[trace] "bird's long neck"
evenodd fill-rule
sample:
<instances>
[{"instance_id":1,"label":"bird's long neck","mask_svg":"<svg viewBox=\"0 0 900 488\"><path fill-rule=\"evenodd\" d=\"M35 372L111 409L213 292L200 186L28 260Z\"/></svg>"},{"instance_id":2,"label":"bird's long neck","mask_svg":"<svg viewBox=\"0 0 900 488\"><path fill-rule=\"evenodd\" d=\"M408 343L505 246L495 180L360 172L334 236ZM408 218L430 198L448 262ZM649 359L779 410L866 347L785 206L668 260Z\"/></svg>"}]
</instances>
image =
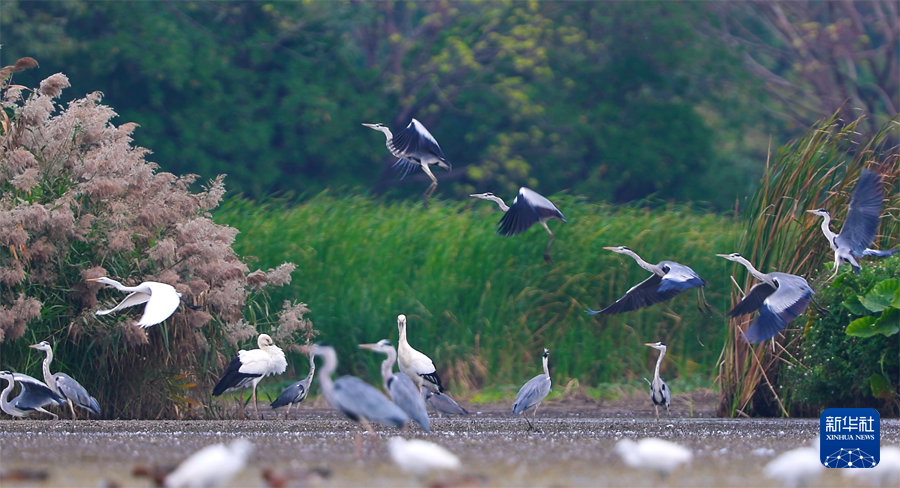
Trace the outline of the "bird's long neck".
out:
<instances>
[{"instance_id":1,"label":"bird's long neck","mask_svg":"<svg viewBox=\"0 0 900 488\"><path fill-rule=\"evenodd\" d=\"M821 223L821 228L823 233L828 240L830 245L834 246L834 239L837 235L831 231L830 226L831 218L829 214L823 214L823 219Z\"/></svg>"},{"instance_id":2,"label":"bird's long neck","mask_svg":"<svg viewBox=\"0 0 900 488\"><path fill-rule=\"evenodd\" d=\"M751 274L759 280L764 282L770 285L775 286L774 281L769 278L768 275L762 273L755 268L749 261L742 257L735 260L745 266Z\"/></svg>"},{"instance_id":3,"label":"bird's long neck","mask_svg":"<svg viewBox=\"0 0 900 488\"><path fill-rule=\"evenodd\" d=\"M323 393L330 405L335 405L334 398L334 384L331 376L334 372L337 366L337 358L334 350L326 350L323 355L324 363L320 369L318 375L319 383Z\"/></svg>"},{"instance_id":4,"label":"bird's long neck","mask_svg":"<svg viewBox=\"0 0 900 488\"><path fill-rule=\"evenodd\" d=\"M398 346L401 347L405 346L409 346L407 338L406 327L405 323L399 326L399 337Z\"/></svg>"},{"instance_id":5,"label":"bird's long neck","mask_svg":"<svg viewBox=\"0 0 900 488\"><path fill-rule=\"evenodd\" d=\"M45 352L45 357L42 364L43 374L45 383L49 386L54 393L59 394L57 387L49 368L51 362L53 358L53 354L52 349L47 348Z\"/></svg>"},{"instance_id":6,"label":"bird's long neck","mask_svg":"<svg viewBox=\"0 0 900 488\"><path fill-rule=\"evenodd\" d=\"M315 372L316 367L315 365L314 356L310 356L309 361L309 372L306 378L307 385L311 385L311 380Z\"/></svg>"},{"instance_id":7,"label":"bird's long neck","mask_svg":"<svg viewBox=\"0 0 900 488\"><path fill-rule=\"evenodd\" d=\"M543 373L549 377L549 371L548 364L549 356L545 355L542 360L543 366Z\"/></svg>"},{"instance_id":8,"label":"bird's long neck","mask_svg":"<svg viewBox=\"0 0 900 488\"><path fill-rule=\"evenodd\" d=\"M385 351L387 357L382 363L381 367L381 371L383 379L385 391L389 390L388 389L387 382L389 378L393 375L393 366L396 361L397 355L396 350L392 347L387 347Z\"/></svg>"},{"instance_id":9,"label":"bird's long neck","mask_svg":"<svg viewBox=\"0 0 900 488\"><path fill-rule=\"evenodd\" d=\"M9 378L5 378L8 383L7 387L0 393L0 406L4 412L9 411L11 406L9 402L8 397L15 385L15 382L12 376L7 377Z\"/></svg>"},{"instance_id":10,"label":"bird's long neck","mask_svg":"<svg viewBox=\"0 0 900 488\"><path fill-rule=\"evenodd\" d=\"M504 200L499 197L495 196L497 195L493 195L489 197L486 198L497 203L500 208L503 212L507 212L509 208L505 203Z\"/></svg>"},{"instance_id":11,"label":"bird's long neck","mask_svg":"<svg viewBox=\"0 0 900 488\"><path fill-rule=\"evenodd\" d=\"M119 282L115 280L110 279L106 278L109 282L108 284L119 290L123 292L133 292L138 291L138 287L130 287L126 286Z\"/></svg>"},{"instance_id":12,"label":"bird's long neck","mask_svg":"<svg viewBox=\"0 0 900 488\"><path fill-rule=\"evenodd\" d=\"M645 261L638 255L633 251L627 250L622 253L632 257L642 268L655 274L662 275L666 274L657 266L652 264Z\"/></svg>"},{"instance_id":13,"label":"bird's long neck","mask_svg":"<svg viewBox=\"0 0 900 488\"><path fill-rule=\"evenodd\" d=\"M659 380L660 378L660 373L659 375L661 364L666 353L666 348L664 347L660 349L660 353L657 361L656 364L654 375L654 380Z\"/></svg>"}]
</instances>

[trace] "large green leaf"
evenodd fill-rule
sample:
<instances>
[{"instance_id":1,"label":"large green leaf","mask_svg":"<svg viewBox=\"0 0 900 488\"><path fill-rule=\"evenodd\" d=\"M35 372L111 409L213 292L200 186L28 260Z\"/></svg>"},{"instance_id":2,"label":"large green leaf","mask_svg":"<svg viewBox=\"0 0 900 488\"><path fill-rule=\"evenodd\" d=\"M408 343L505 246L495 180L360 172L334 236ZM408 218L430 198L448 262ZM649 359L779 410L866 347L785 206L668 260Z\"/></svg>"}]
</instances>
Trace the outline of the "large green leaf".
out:
<instances>
[{"instance_id":1,"label":"large green leaf","mask_svg":"<svg viewBox=\"0 0 900 488\"><path fill-rule=\"evenodd\" d=\"M855 315L869 315L869 310L861 304L859 295L852 295L843 302L843 306Z\"/></svg>"},{"instance_id":2,"label":"large green leaf","mask_svg":"<svg viewBox=\"0 0 900 488\"><path fill-rule=\"evenodd\" d=\"M889 380L882 375L875 372L870 378L870 383L873 396L877 398L888 400L892 398L894 393Z\"/></svg>"},{"instance_id":3,"label":"large green leaf","mask_svg":"<svg viewBox=\"0 0 900 488\"><path fill-rule=\"evenodd\" d=\"M885 336L890 336L900 331L900 309L891 307L886 309L874 324L874 329Z\"/></svg>"},{"instance_id":4,"label":"large green leaf","mask_svg":"<svg viewBox=\"0 0 900 488\"><path fill-rule=\"evenodd\" d=\"M860 337L870 337L876 335L878 332L873 328L877 318L873 316L867 316L855 320L848 325L846 329L846 334L851 336Z\"/></svg>"},{"instance_id":5,"label":"large green leaf","mask_svg":"<svg viewBox=\"0 0 900 488\"><path fill-rule=\"evenodd\" d=\"M895 291L894 298L891 303L891 307L895 308L900 309L900 289L899 289Z\"/></svg>"},{"instance_id":6,"label":"large green leaf","mask_svg":"<svg viewBox=\"0 0 900 488\"><path fill-rule=\"evenodd\" d=\"M891 278L880 282L868 293L864 296L859 297L860 303L872 312L880 312L891 306L895 293L900 287L900 279Z\"/></svg>"}]
</instances>

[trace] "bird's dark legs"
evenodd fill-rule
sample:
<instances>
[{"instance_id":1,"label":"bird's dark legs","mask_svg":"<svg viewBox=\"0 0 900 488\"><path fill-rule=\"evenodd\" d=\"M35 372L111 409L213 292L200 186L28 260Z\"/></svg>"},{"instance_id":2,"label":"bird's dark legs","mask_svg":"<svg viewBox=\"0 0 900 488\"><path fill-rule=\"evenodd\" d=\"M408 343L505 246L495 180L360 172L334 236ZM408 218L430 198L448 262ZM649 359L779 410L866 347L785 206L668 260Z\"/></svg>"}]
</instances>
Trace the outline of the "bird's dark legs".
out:
<instances>
[{"instance_id":1,"label":"bird's dark legs","mask_svg":"<svg viewBox=\"0 0 900 488\"><path fill-rule=\"evenodd\" d=\"M534 426L527 416L527 412L525 413L523 413L523 417L526 421L528 425L528 429L525 432L537 430L534 427Z\"/></svg>"},{"instance_id":2,"label":"bird's dark legs","mask_svg":"<svg viewBox=\"0 0 900 488\"><path fill-rule=\"evenodd\" d=\"M554 234L552 233L545 221L540 221L541 225L546 229L550 236L550 238L548 242L545 250L544 257L545 262L552 262L550 255L550 249L555 238Z\"/></svg>"},{"instance_id":3,"label":"bird's dark legs","mask_svg":"<svg viewBox=\"0 0 900 488\"><path fill-rule=\"evenodd\" d=\"M257 419L257 420L261 420L260 414L258 409L258 405L256 395L256 386L255 384L252 390L252 398Z\"/></svg>"},{"instance_id":4,"label":"bird's dark legs","mask_svg":"<svg viewBox=\"0 0 900 488\"><path fill-rule=\"evenodd\" d=\"M712 307L708 303L705 297L705 293L702 287L698 287L698 308L703 315L710 315L712 311Z\"/></svg>"}]
</instances>

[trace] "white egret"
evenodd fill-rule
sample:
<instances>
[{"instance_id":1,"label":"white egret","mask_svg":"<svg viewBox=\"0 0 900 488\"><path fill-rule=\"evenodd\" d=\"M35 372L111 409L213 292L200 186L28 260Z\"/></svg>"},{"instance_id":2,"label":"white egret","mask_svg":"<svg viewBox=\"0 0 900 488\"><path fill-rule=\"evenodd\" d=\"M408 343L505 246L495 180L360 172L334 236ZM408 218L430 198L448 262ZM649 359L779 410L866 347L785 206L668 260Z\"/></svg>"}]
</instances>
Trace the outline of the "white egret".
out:
<instances>
[{"instance_id":1,"label":"white egret","mask_svg":"<svg viewBox=\"0 0 900 488\"><path fill-rule=\"evenodd\" d=\"M101 310L94 313L98 315L105 315L129 307L146 303L143 315L136 325L142 328L146 328L162 322L171 316L177 309L181 300L181 295L170 285L151 281L147 281L133 287L125 286L115 280L105 277L86 279L92 282L98 282L115 287L120 291L130 293L124 300L115 307L108 310Z\"/></svg>"}]
</instances>

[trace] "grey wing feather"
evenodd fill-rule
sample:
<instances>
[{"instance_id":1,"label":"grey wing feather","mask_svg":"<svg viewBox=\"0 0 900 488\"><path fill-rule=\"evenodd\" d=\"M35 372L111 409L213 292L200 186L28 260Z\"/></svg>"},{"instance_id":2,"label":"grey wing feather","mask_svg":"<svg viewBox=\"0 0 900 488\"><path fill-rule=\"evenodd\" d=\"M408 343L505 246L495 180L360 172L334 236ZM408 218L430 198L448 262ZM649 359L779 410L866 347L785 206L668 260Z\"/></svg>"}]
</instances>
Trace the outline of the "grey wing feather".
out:
<instances>
[{"instance_id":1,"label":"grey wing feather","mask_svg":"<svg viewBox=\"0 0 900 488\"><path fill-rule=\"evenodd\" d=\"M406 128L394 135L391 142L395 149L400 155L412 157L418 155L430 154L441 159L446 159L443 153L435 138L417 121L414 118Z\"/></svg>"},{"instance_id":2,"label":"grey wing feather","mask_svg":"<svg viewBox=\"0 0 900 488\"><path fill-rule=\"evenodd\" d=\"M706 281L699 277L697 273L689 267L678 263L668 261L664 261L659 264L669 269L663 277L657 290L660 293L665 293L671 291L675 291L679 292L696 287L701 287L706 285Z\"/></svg>"},{"instance_id":3,"label":"grey wing feather","mask_svg":"<svg viewBox=\"0 0 900 488\"><path fill-rule=\"evenodd\" d=\"M446 415L469 415L468 411L460 406L450 397L446 394L440 393L435 394L428 390L426 390L426 403L439 412Z\"/></svg>"},{"instance_id":4,"label":"grey wing feather","mask_svg":"<svg viewBox=\"0 0 900 488\"><path fill-rule=\"evenodd\" d=\"M517 414L525 411L535 406L539 403L549 394L551 387L551 381L549 376L542 374L531 379L521 388L516 397L515 403L513 405L513 414Z\"/></svg>"},{"instance_id":5,"label":"grey wing feather","mask_svg":"<svg viewBox=\"0 0 900 488\"><path fill-rule=\"evenodd\" d=\"M760 314L743 336L749 343L756 343L764 341L773 337L804 312L808 305L814 292L809 286L805 279L797 276L783 273L770 273L778 285L778 289L767 298L760 309Z\"/></svg>"},{"instance_id":6,"label":"grey wing feather","mask_svg":"<svg viewBox=\"0 0 900 488\"><path fill-rule=\"evenodd\" d=\"M274 409L287 405L298 403L304 400L307 394L307 389L304 380L292 384L283 390L276 400L271 403L270 407Z\"/></svg>"},{"instance_id":7,"label":"grey wing feather","mask_svg":"<svg viewBox=\"0 0 900 488\"><path fill-rule=\"evenodd\" d=\"M767 283L762 282L755 285L731 311L726 315L729 317L736 317L749 314L759 310L766 298L773 294L776 289Z\"/></svg>"},{"instance_id":8,"label":"grey wing feather","mask_svg":"<svg viewBox=\"0 0 900 488\"><path fill-rule=\"evenodd\" d=\"M85 409L95 414L100 414L100 407L98 401L88 393L84 387L72 377L64 373L55 373L53 376L57 387L60 392L66 399L71 400L74 405Z\"/></svg>"},{"instance_id":9,"label":"grey wing feather","mask_svg":"<svg viewBox=\"0 0 900 488\"><path fill-rule=\"evenodd\" d=\"M421 426L426 432L430 432L430 422L424 400L417 387L409 377L403 373L397 373L388 379L387 385L392 401L404 411L410 418Z\"/></svg>"},{"instance_id":10,"label":"grey wing feather","mask_svg":"<svg viewBox=\"0 0 900 488\"><path fill-rule=\"evenodd\" d=\"M900 252L900 249L883 250L879 250L871 249L867 248L862 254L864 256L889 257L899 252Z\"/></svg>"},{"instance_id":11,"label":"grey wing feather","mask_svg":"<svg viewBox=\"0 0 900 488\"><path fill-rule=\"evenodd\" d=\"M523 198L517 198L504 215L498 224L498 234L506 236L518 235L528 230L531 226L540 221L540 216L535 208L531 205Z\"/></svg>"},{"instance_id":12,"label":"grey wing feather","mask_svg":"<svg viewBox=\"0 0 900 488\"><path fill-rule=\"evenodd\" d=\"M530 189L522 186L519 191L519 198L526 201L530 206L534 207L539 216L543 218L557 218L565 222L564 216L554 204L546 198Z\"/></svg>"},{"instance_id":13,"label":"grey wing feather","mask_svg":"<svg viewBox=\"0 0 900 488\"><path fill-rule=\"evenodd\" d=\"M30 376L18 373L13 373L14 380L20 384L22 389L19 395L12 400L13 405L23 410L32 410L39 407L43 407L52 404L59 404L64 403L64 399L56 394L44 383Z\"/></svg>"},{"instance_id":14,"label":"grey wing feather","mask_svg":"<svg viewBox=\"0 0 900 488\"><path fill-rule=\"evenodd\" d=\"M848 247L854 256L862 256L865 251L873 242L876 236L883 202L883 189L881 175L864 169L858 181L850 202L848 212L840 234L834 238L839 247Z\"/></svg>"},{"instance_id":15,"label":"grey wing feather","mask_svg":"<svg viewBox=\"0 0 900 488\"><path fill-rule=\"evenodd\" d=\"M337 403L336 407L352 419L357 420L361 418L387 426L402 427L408 422L408 417L405 412L387 398L376 388L353 376L344 376L334 381L334 397Z\"/></svg>"},{"instance_id":16,"label":"grey wing feather","mask_svg":"<svg viewBox=\"0 0 900 488\"><path fill-rule=\"evenodd\" d=\"M615 314L627 312L635 310L655 304L669 299L681 293L684 290L669 286L669 290L661 291L659 290L663 277L653 273L650 277L628 290L625 295L616 300L613 304L599 311L588 310L588 314Z\"/></svg>"}]
</instances>

